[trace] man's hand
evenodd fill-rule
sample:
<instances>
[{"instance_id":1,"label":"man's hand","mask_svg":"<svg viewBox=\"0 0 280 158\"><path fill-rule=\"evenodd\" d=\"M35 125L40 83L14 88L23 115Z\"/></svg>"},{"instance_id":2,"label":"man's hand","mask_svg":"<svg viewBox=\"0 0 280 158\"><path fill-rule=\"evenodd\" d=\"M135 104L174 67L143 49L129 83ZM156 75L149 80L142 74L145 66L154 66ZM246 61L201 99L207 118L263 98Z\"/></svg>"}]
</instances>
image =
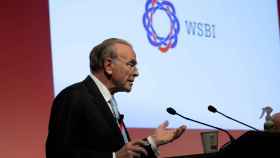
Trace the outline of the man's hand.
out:
<instances>
[{"instance_id":1,"label":"man's hand","mask_svg":"<svg viewBox=\"0 0 280 158\"><path fill-rule=\"evenodd\" d=\"M142 154L146 156L148 155L148 152L144 149L145 143L146 145L145 141L141 140L136 140L138 141L133 141L129 142L123 146L120 150L116 152L116 158L140 158L140 157Z\"/></svg>"},{"instance_id":2,"label":"man's hand","mask_svg":"<svg viewBox=\"0 0 280 158\"><path fill-rule=\"evenodd\" d=\"M173 141L174 140L178 138L182 135L186 128L186 127L187 126L183 125L178 128L174 129L167 129L168 123L169 125L168 121L166 121L163 123L155 130L153 135L151 136L155 142L158 148L161 145L166 144Z\"/></svg>"}]
</instances>

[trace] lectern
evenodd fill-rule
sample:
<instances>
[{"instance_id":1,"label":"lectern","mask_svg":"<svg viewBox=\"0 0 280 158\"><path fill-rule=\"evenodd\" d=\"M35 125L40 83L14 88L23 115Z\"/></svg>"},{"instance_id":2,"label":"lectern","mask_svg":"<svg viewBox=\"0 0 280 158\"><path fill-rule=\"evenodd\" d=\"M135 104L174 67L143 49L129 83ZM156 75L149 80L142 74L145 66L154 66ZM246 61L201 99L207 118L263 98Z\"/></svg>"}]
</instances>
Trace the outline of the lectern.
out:
<instances>
[{"instance_id":1,"label":"lectern","mask_svg":"<svg viewBox=\"0 0 280 158\"><path fill-rule=\"evenodd\" d=\"M231 143L224 147L219 150L218 152L209 154L204 154L188 155L172 157L173 158L228 158L226 157L244 158L248 157L249 158L254 157L275 158L273 157L278 158L280 155L280 133L262 132L252 131L248 131L242 135L237 139Z\"/></svg>"}]
</instances>

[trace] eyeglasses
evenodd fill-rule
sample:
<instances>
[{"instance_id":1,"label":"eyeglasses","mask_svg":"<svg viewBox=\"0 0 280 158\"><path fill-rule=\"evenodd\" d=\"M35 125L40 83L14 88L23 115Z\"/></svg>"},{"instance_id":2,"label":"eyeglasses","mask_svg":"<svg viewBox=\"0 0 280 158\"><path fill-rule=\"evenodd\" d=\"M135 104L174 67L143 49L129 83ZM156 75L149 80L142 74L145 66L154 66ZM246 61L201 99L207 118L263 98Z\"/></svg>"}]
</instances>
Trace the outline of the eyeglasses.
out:
<instances>
[{"instance_id":1,"label":"eyeglasses","mask_svg":"<svg viewBox=\"0 0 280 158\"><path fill-rule=\"evenodd\" d=\"M118 60L124 63L131 69L135 70L136 69L137 71L137 61L133 59L129 61L128 62L121 58L116 58L113 60Z\"/></svg>"}]
</instances>

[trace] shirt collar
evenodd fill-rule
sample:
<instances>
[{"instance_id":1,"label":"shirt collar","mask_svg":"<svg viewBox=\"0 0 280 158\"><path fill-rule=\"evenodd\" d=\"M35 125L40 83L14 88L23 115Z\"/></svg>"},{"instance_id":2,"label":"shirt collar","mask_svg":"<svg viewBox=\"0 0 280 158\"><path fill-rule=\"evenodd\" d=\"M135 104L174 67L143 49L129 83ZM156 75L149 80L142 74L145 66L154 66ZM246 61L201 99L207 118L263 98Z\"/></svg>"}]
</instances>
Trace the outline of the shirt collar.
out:
<instances>
[{"instance_id":1,"label":"shirt collar","mask_svg":"<svg viewBox=\"0 0 280 158\"><path fill-rule=\"evenodd\" d=\"M107 102L109 102L111 100L112 96L110 92L106 86L98 79L91 73L90 76L94 81L96 84L99 90L106 101Z\"/></svg>"}]
</instances>

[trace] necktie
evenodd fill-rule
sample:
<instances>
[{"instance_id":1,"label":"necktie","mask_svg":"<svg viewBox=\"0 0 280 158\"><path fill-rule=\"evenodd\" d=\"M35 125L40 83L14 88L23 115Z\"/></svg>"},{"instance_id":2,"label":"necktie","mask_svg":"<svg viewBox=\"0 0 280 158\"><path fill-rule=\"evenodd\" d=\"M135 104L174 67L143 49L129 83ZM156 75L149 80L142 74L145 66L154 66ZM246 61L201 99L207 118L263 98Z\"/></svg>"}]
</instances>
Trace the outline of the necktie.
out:
<instances>
[{"instance_id":1,"label":"necktie","mask_svg":"<svg viewBox=\"0 0 280 158\"><path fill-rule=\"evenodd\" d=\"M113 95L112 98L110 101L113 113L116 119L116 121L120 129L125 143L129 142L128 141L128 138L126 133L124 125L123 118L121 118L117 105L117 103Z\"/></svg>"}]
</instances>

